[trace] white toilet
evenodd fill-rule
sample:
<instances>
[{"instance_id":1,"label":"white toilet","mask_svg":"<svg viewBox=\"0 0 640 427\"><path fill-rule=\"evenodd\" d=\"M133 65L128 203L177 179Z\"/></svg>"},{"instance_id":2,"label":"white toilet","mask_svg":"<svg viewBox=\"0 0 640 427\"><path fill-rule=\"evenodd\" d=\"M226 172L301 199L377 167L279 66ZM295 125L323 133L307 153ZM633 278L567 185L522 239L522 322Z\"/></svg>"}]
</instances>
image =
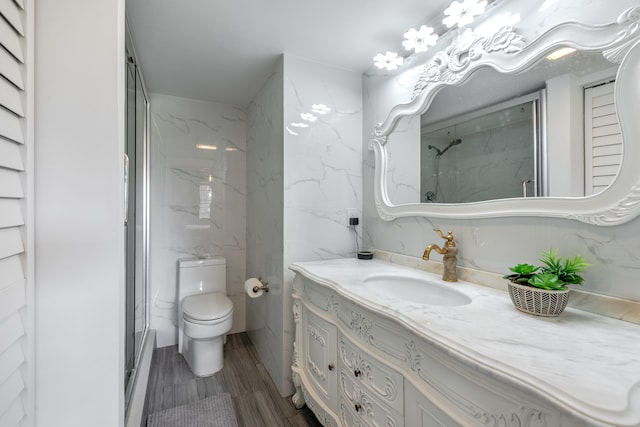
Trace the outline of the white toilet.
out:
<instances>
[{"instance_id":1,"label":"white toilet","mask_svg":"<svg viewBox=\"0 0 640 427\"><path fill-rule=\"evenodd\" d=\"M179 325L178 350L183 356L194 374L201 377L212 375L223 368L223 347L225 335L232 327L233 304L226 294L226 259L222 257L204 258L179 259L179 297L178 320Z\"/></svg>"}]
</instances>

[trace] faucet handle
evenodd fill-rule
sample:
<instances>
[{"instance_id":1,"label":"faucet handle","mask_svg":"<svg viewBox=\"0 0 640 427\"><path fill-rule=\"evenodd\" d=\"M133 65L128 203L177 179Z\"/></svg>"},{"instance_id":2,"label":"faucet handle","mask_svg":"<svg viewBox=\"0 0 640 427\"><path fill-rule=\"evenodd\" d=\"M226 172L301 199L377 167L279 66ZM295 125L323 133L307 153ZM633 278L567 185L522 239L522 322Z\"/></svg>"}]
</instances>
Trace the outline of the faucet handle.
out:
<instances>
[{"instance_id":1,"label":"faucet handle","mask_svg":"<svg viewBox=\"0 0 640 427\"><path fill-rule=\"evenodd\" d=\"M449 233L445 236L440 229L434 227L434 231L438 234L440 238L446 240L445 246L448 247L455 247L455 242L453 241L454 237L451 230L447 232Z\"/></svg>"}]
</instances>

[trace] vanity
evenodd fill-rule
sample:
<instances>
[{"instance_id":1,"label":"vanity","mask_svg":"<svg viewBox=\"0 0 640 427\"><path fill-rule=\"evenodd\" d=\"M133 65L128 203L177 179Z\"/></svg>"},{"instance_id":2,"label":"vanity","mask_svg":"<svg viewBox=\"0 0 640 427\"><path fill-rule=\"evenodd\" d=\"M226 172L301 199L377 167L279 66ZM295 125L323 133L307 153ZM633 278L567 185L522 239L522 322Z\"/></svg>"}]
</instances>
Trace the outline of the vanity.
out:
<instances>
[{"instance_id":1,"label":"vanity","mask_svg":"<svg viewBox=\"0 0 640 427\"><path fill-rule=\"evenodd\" d=\"M296 406L308 405L324 426L548 426L640 426L640 326L630 323L571 308L556 318L541 318L516 311L505 291L463 281L447 283L434 274L379 260L338 259L295 263L290 267L295 273L293 299L295 338L292 372L296 393L292 398Z\"/></svg>"},{"instance_id":2,"label":"vanity","mask_svg":"<svg viewBox=\"0 0 640 427\"><path fill-rule=\"evenodd\" d=\"M440 219L461 238L461 253L467 265L487 266L498 272L512 252L531 253L537 245L589 250L594 256L592 295L572 291L572 298L588 300L611 285L613 274L607 262L622 252L637 253L635 239L616 249L609 238L598 245L577 235L575 226L558 237L558 228L538 218L578 222L593 234L596 227L615 227L635 221L640 214L639 121L633 118L640 108L640 6L626 1L615 22L594 25L571 20L583 4L576 1L557 22L546 6L564 11L565 2L495 2L492 15L472 28L459 28L444 35L429 54L412 57L411 67L386 78L371 78L372 100L394 99L389 114L372 101L370 107L384 120L375 126L369 146L376 162L370 172L371 200L364 214L371 246L407 253L421 254L428 225ZM295 336L292 370L295 406L309 405L324 426L462 426L529 427L640 426L640 322L631 323L569 306L559 318L536 317L515 310L505 290L476 279L448 283L423 268L419 261L404 266L377 258L371 261L345 259L292 263ZM617 136L604 142L595 133L596 115L588 91L608 86L607 123ZM609 315L638 319L636 308L616 307ZM487 225L497 233L483 234L484 218L506 218ZM574 53L557 62L552 58L562 47ZM594 1L592 10L612 9L612 2ZM606 166L608 179L597 184L601 166ZM503 16L519 17L523 20L504 25ZM515 133L528 115L527 133ZM507 138L490 142L488 137L500 134ZM638 233L632 224L620 233ZM617 288L636 281L617 281ZM377 219L397 222L387 227ZM535 218L517 223L516 217ZM500 91L513 85L514 92ZM506 148L516 148L508 157Z\"/></svg>"}]
</instances>

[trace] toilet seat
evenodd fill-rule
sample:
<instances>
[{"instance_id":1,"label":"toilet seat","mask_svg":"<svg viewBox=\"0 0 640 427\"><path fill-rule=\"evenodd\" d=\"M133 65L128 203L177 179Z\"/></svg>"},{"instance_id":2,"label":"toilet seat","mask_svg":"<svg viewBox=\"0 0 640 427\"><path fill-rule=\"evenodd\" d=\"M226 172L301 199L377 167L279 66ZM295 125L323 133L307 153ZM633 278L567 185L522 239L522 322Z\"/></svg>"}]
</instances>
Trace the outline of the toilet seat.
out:
<instances>
[{"instance_id":1,"label":"toilet seat","mask_svg":"<svg viewBox=\"0 0 640 427\"><path fill-rule=\"evenodd\" d=\"M217 323L224 320L230 316L233 310L233 304L229 298L223 293L208 293L189 296L184 299L182 306L183 315L185 320L196 323Z\"/></svg>"}]
</instances>

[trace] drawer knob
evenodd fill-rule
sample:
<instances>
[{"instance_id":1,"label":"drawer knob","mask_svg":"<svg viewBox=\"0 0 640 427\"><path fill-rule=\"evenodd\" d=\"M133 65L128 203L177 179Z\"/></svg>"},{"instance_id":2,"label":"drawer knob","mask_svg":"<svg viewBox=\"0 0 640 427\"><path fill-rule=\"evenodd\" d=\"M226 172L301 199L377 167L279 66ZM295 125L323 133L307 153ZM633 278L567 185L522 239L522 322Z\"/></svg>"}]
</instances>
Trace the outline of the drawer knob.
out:
<instances>
[{"instance_id":1,"label":"drawer knob","mask_svg":"<svg viewBox=\"0 0 640 427\"><path fill-rule=\"evenodd\" d=\"M328 367L329 371L333 371L334 367L334 366L333 364L329 364Z\"/></svg>"},{"instance_id":2,"label":"drawer knob","mask_svg":"<svg viewBox=\"0 0 640 427\"><path fill-rule=\"evenodd\" d=\"M358 402L357 404L356 402L355 407L356 412L359 412L362 408L362 407Z\"/></svg>"},{"instance_id":3,"label":"drawer knob","mask_svg":"<svg viewBox=\"0 0 640 427\"><path fill-rule=\"evenodd\" d=\"M360 377L362 374L361 370L359 369L355 369L354 372L355 377Z\"/></svg>"}]
</instances>

